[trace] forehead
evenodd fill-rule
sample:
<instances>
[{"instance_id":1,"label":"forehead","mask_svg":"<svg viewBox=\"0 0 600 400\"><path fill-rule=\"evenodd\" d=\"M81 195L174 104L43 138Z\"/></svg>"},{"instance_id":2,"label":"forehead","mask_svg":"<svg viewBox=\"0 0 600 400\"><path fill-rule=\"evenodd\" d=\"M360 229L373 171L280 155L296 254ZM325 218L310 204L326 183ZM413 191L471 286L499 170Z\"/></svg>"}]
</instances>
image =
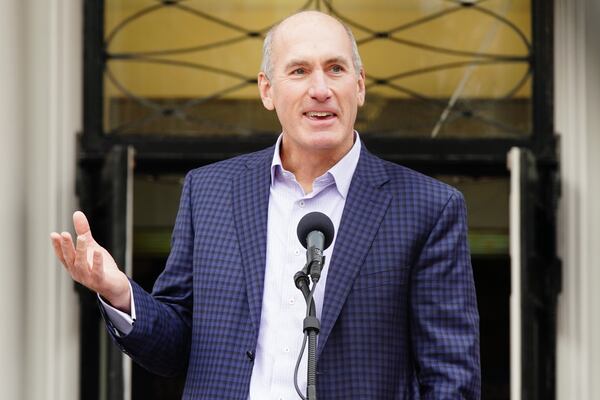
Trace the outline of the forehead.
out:
<instances>
[{"instance_id":1,"label":"forehead","mask_svg":"<svg viewBox=\"0 0 600 400\"><path fill-rule=\"evenodd\" d=\"M273 57L273 62L276 67L284 64L288 59L299 59L307 61L317 61L323 59L345 59L350 61L352 57L352 45L349 37L344 27L336 20L326 15L308 13L305 15L301 14L291 17L283 22L276 29L273 39L272 49Z\"/></svg>"}]
</instances>

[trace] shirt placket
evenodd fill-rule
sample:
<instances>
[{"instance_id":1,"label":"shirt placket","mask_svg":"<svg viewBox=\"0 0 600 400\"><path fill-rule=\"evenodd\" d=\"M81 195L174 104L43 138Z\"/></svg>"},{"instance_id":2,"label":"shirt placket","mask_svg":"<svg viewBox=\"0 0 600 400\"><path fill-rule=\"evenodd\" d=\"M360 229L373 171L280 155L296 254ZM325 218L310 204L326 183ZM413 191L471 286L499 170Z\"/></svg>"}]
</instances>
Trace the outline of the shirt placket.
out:
<instances>
[{"instance_id":1,"label":"shirt placket","mask_svg":"<svg viewBox=\"0 0 600 400\"><path fill-rule=\"evenodd\" d=\"M296 272L301 269L304 263L302 256L301 246L296 235L295 222L299 219L299 215L304 215L305 199L301 188L292 176L286 174L286 187L291 190L286 198L288 203L285 207L288 217L283 223L285 235L285 245L279 254L283 255L281 268L283 272L282 277L279 283L281 288L278 301L278 310L279 316L278 320L282 322L282 326L277 330L281 333L276 338L278 356L273 369L272 391L272 398L279 399L296 398L295 390L289 387L290 375L294 372L288 367L295 364L300 349L301 341L297 338L302 336L301 326L304 313L303 301L300 301L301 294L293 283L293 277ZM304 375L299 373L299 386L304 388L306 381Z\"/></svg>"}]
</instances>

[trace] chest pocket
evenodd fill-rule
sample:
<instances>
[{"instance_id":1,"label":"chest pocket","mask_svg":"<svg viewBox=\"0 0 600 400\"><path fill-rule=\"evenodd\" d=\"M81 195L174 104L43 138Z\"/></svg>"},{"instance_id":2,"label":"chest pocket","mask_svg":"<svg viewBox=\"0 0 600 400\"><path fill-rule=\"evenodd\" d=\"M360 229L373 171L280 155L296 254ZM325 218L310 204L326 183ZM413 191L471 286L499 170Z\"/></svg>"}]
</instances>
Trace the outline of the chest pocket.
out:
<instances>
[{"instance_id":1,"label":"chest pocket","mask_svg":"<svg viewBox=\"0 0 600 400\"><path fill-rule=\"evenodd\" d=\"M357 277L352 290L355 291L384 286L394 285L398 286L405 285L409 274L409 267L399 267L380 271L374 271L370 273L360 274Z\"/></svg>"}]
</instances>

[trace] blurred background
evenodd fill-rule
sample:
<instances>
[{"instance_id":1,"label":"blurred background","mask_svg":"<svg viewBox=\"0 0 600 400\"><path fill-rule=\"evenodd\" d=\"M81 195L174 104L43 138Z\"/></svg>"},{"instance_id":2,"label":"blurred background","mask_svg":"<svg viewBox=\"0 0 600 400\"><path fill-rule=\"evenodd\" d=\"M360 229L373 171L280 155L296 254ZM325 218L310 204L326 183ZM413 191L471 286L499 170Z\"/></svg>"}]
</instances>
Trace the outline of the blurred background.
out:
<instances>
[{"instance_id":1,"label":"blurred background","mask_svg":"<svg viewBox=\"0 0 600 400\"><path fill-rule=\"evenodd\" d=\"M184 378L160 379L131 363L108 340L93 294L73 284L54 258L48 236L51 230L72 230L71 211L82 208L89 216L96 238L112 252L128 274L149 290L165 263L184 173L189 169L272 145L281 131L275 115L262 108L256 86L263 38L268 29L286 16L302 9L322 10L342 20L353 30L366 71L367 99L355 125L368 149L381 157L427 173L460 189L467 199L470 243L481 321L482 399L593 399L600 396L600 384L593 379L600 371L600 348L594 340L600 332L600 297L594 289L600 273L594 266L599 255L600 211L594 199L599 193L600 115L600 50L597 43L600 6L593 0L403 0L219 0L90 0L6 1L0 14L0 98L1 150L0 162L2 249L0 356L0 384L8 399L180 399Z\"/></svg>"}]
</instances>

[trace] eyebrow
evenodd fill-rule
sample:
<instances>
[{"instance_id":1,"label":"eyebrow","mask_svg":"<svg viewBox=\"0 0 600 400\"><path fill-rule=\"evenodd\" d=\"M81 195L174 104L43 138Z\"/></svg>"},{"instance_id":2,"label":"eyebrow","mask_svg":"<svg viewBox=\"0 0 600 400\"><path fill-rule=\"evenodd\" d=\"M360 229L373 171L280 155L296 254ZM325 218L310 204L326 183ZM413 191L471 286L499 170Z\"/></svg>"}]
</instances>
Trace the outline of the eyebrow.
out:
<instances>
[{"instance_id":1,"label":"eyebrow","mask_svg":"<svg viewBox=\"0 0 600 400\"><path fill-rule=\"evenodd\" d=\"M348 60L344 57L333 57L328 59L323 63L327 65L332 64L339 64L347 68L350 64ZM309 62L303 59L293 59L286 63L284 70L288 70L294 66L311 64Z\"/></svg>"}]
</instances>

